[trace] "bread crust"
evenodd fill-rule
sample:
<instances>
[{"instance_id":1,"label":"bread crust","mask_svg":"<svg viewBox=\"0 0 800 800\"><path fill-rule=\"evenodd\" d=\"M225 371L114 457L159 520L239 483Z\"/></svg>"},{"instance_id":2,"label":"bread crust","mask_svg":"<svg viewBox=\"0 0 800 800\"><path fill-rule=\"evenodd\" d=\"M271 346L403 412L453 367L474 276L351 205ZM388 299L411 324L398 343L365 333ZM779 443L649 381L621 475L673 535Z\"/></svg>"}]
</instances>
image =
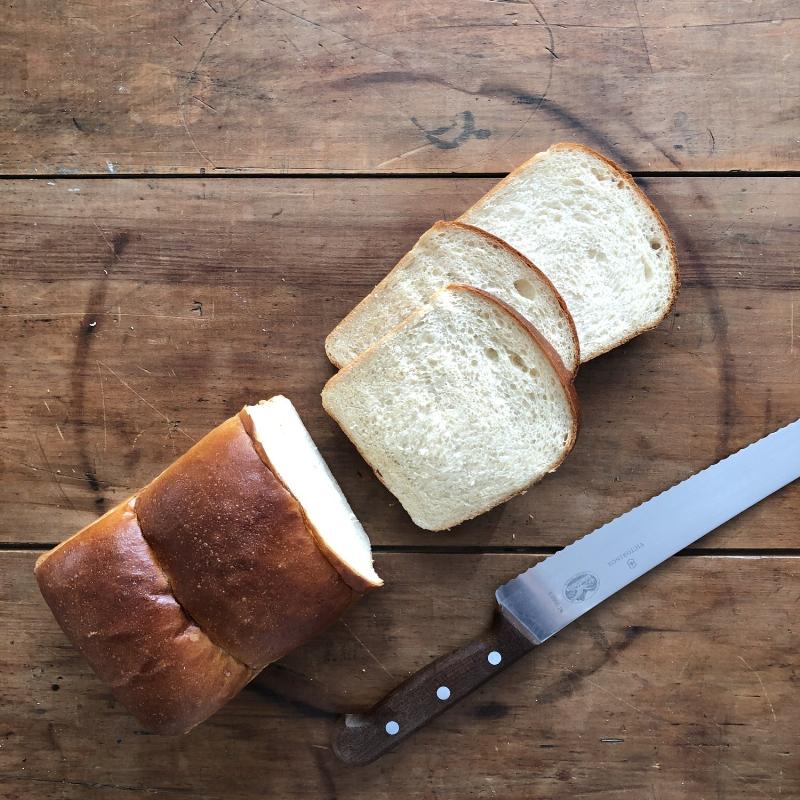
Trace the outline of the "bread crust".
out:
<instances>
[{"instance_id":1,"label":"bread crust","mask_svg":"<svg viewBox=\"0 0 800 800\"><path fill-rule=\"evenodd\" d=\"M169 584L143 537L130 498L40 558L35 565L35 575L42 594L65 633L103 681L111 685L113 694L148 730L164 734L185 733L220 708L254 676L255 672L214 644L186 614L172 594Z\"/></svg>"},{"instance_id":2,"label":"bread crust","mask_svg":"<svg viewBox=\"0 0 800 800\"><path fill-rule=\"evenodd\" d=\"M537 153L517 167L485 194L459 217L459 221L473 210L481 208L491 197L503 187L514 180L516 176L544 157L549 151L566 150L576 150L584 152L602 162L632 189L636 197L645 204L652 214L661 230L667 243L672 269L672 282L669 299L661 315L651 323L640 327L622 339L597 352L582 362L584 363L608 352L649 330L656 328L668 315L674 306L680 286L680 277L678 260L674 240L661 214L630 174L613 161L600 153L582 144L570 142L560 142L550 146L547 150Z\"/></svg>"},{"instance_id":3,"label":"bread crust","mask_svg":"<svg viewBox=\"0 0 800 800\"><path fill-rule=\"evenodd\" d=\"M378 588L383 585L383 581L376 582L366 577L354 569L340 558L327 544L316 528L307 516L296 498L274 469L267 454L255 435L253 422L245 407L239 413L242 424L249 436L255 449L262 461L287 492L297 503L305 524L309 532L313 537L316 544L345 583L358 594L362 594L371 589Z\"/></svg>"},{"instance_id":4,"label":"bread crust","mask_svg":"<svg viewBox=\"0 0 800 800\"><path fill-rule=\"evenodd\" d=\"M431 300L439 295L452 290L469 292L487 300L503 310L514 320L542 351L554 370L564 391L571 409L573 422L570 437L558 461L548 470L548 474L556 470L571 451L576 441L580 425L580 413L578 397L573 384L572 375L545 337L526 319L507 304L490 293L478 288L463 284L450 284L432 295ZM376 467L358 445L353 435L346 425L333 414L326 401L326 392L350 370L364 359L387 338L425 313L429 304L426 303L413 312L389 332L383 336L327 381L321 393L323 408L338 424L364 460L371 468L380 482L391 492L390 488ZM544 478L544 474L538 479L533 481L521 489L513 491L497 502L480 509L470 516L448 525L436 528L422 528L434 532L446 532L459 525L482 514L524 492Z\"/></svg>"},{"instance_id":5,"label":"bread crust","mask_svg":"<svg viewBox=\"0 0 800 800\"><path fill-rule=\"evenodd\" d=\"M140 492L39 558L34 569L41 592L63 630L117 697L148 729L158 733L185 733L220 708L268 663L286 654L335 621L362 593L330 561L296 501L260 456L239 414L214 429Z\"/></svg>"},{"instance_id":6,"label":"bread crust","mask_svg":"<svg viewBox=\"0 0 800 800\"><path fill-rule=\"evenodd\" d=\"M139 493L136 510L144 536L169 578L177 599L211 639L248 666L259 669L289 652L334 622L360 595L345 582L318 547L297 502L264 463L238 415L219 425Z\"/></svg>"},{"instance_id":7,"label":"bread crust","mask_svg":"<svg viewBox=\"0 0 800 800\"><path fill-rule=\"evenodd\" d=\"M473 225L456 220L452 221L438 220L423 236L431 231L452 228L461 228L479 236L500 247L522 262L525 267L534 273L535 277L547 286L554 296L568 323L575 354L575 368L570 372L573 376L577 373L581 360L580 347L577 332L573 318L563 298L550 279L529 259L505 241L491 233ZM411 249L400 260L362 300L342 319L326 338L325 343L326 355L333 365L340 369L346 365L333 356L330 344L337 330L347 322L380 288L396 272L402 270L411 258L414 248Z\"/></svg>"}]
</instances>

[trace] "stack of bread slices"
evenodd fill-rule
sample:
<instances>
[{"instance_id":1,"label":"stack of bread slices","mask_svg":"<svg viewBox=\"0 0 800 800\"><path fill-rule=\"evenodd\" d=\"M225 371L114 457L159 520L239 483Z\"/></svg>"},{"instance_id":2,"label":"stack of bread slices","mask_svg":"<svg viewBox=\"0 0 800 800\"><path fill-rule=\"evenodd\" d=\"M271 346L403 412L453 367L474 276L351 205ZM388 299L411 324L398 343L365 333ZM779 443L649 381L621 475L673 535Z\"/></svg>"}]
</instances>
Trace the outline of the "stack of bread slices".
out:
<instances>
[{"instance_id":1,"label":"stack of bread slices","mask_svg":"<svg viewBox=\"0 0 800 800\"><path fill-rule=\"evenodd\" d=\"M454 222L437 222L328 336L325 352L339 370L322 391L323 404L417 525L428 530L446 530L498 505L556 469L572 448L578 431L578 407L573 381L579 365L658 325L670 310L678 290L678 269L673 242L659 213L627 173L607 159L579 144L557 144L520 166Z\"/></svg>"}]
</instances>

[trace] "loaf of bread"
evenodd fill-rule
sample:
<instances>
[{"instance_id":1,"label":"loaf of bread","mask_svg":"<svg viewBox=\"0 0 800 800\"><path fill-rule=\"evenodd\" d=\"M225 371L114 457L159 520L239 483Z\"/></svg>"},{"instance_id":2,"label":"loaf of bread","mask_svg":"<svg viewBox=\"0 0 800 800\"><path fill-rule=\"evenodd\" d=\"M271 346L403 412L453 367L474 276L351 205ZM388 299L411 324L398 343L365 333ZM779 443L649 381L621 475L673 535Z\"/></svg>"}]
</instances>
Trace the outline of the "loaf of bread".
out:
<instances>
[{"instance_id":1,"label":"loaf of bread","mask_svg":"<svg viewBox=\"0 0 800 800\"><path fill-rule=\"evenodd\" d=\"M237 693L258 671L327 627L362 593L383 583L373 569L370 542L289 401L279 396L245 409L216 428L136 495L38 559L35 572L42 593L64 631L118 698L149 730L159 733L184 733L201 722Z\"/></svg>"},{"instance_id":2,"label":"loaf of bread","mask_svg":"<svg viewBox=\"0 0 800 800\"><path fill-rule=\"evenodd\" d=\"M452 285L440 291L396 328L373 344L329 380L322 393L323 404L417 525L428 530L446 530L491 508L529 487L559 465L574 444L578 425L577 402L570 375L551 346L531 324L503 302L475 287Z\"/></svg>"},{"instance_id":3,"label":"loaf of bread","mask_svg":"<svg viewBox=\"0 0 800 800\"><path fill-rule=\"evenodd\" d=\"M614 163L581 145L562 143L553 146L522 164L461 216L460 220L492 233L526 256L549 278L564 299L577 327L582 362L593 358L656 326L669 313L678 291L678 265L673 243L662 217L630 176Z\"/></svg>"},{"instance_id":4,"label":"loaf of bread","mask_svg":"<svg viewBox=\"0 0 800 800\"><path fill-rule=\"evenodd\" d=\"M432 226L390 272L336 327L327 337L325 345L328 358L340 368L393 328L438 290L452 283L471 285L489 292L508 304L534 325L556 350L569 372L574 373L580 361L578 339L572 318L563 300L550 281L536 266L503 241L486 232L462 223L439 221Z\"/></svg>"}]
</instances>

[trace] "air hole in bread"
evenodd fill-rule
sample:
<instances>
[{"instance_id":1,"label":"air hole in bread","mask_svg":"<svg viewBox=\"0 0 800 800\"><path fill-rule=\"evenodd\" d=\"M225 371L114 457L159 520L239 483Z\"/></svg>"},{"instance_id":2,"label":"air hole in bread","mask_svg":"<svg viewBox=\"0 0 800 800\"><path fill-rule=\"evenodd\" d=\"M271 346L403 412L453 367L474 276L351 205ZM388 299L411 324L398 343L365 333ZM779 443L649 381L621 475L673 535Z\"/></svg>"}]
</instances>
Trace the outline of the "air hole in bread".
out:
<instances>
[{"instance_id":1,"label":"air hole in bread","mask_svg":"<svg viewBox=\"0 0 800 800\"><path fill-rule=\"evenodd\" d=\"M499 355L498 351L490 347L485 349L485 353L488 358L493 361L498 361Z\"/></svg>"},{"instance_id":2,"label":"air hole in bread","mask_svg":"<svg viewBox=\"0 0 800 800\"><path fill-rule=\"evenodd\" d=\"M524 279L519 279L514 282L514 288L521 296L531 300L535 298L536 294L535 288L532 282L523 278Z\"/></svg>"},{"instance_id":3,"label":"air hole in bread","mask_svg":"<svg viewBox=\"0 0 800 800\"><path fill-rule=\"evenodd\" d=\"M527 371L527 366L521 357L516 353L513 352L509 354L509 358L512 364L519 369L523 371Z\"/></svg>"},{"instance_id":4,"label":"air hole in bread","mask_svg":"<svg viewBox=\"0 0 800 800\"><path fill-rule=\"evenodd\" d=\"M608 259L605 253L592 248L587 251L587 257L595 261L604 262Z\"/></svg>"},{"instance_id":5,"label":"air hole in bread","mask_svg":"<svg viewBox=\"0 0 800 800\"><path fill-rule=\"evenodd\" d=\"M658 250L660 249L662 245L661 241L655 238L654 238L650 240L650 247L654 250Z\"/></svg>"}]
</instances>

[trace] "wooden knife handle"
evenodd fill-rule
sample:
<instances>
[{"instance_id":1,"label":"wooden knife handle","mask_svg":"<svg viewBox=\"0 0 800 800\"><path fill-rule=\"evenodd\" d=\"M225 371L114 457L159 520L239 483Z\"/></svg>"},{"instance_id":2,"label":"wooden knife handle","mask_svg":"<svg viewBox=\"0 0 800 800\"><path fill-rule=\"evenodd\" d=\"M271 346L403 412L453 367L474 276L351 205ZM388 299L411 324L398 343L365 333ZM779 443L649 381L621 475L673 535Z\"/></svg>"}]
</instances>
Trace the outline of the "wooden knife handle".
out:
<instances>
[{"instance_id":1,"label":"wooden knife handle","mask_svg":"<svg viewBox=\"0 0 800 800\"><path fill-rule=\"evenodd\" d=\"M459 649L434 661L413 675L366 713L348 715L338 722L332 741L334 753L345 763L356 765L367 764L387 752L427 723L452 706L486 681L533 649L534 643L517 630L501 613L497 612L491 627L485 634Z\"/></svg>"}]
</instances>

